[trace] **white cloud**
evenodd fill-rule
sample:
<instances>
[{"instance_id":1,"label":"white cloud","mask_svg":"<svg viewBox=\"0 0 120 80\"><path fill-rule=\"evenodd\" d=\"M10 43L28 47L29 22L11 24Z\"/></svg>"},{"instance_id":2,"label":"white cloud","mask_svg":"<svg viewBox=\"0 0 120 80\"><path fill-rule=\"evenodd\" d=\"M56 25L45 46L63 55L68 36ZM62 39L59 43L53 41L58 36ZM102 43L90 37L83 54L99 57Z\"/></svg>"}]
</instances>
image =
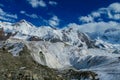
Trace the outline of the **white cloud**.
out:
<instances>
[{"instance_id":1,"label":"white cloud","mask_svg":"<svg viewBox=\"0 0 120 80\"><path fill-rule=\"evenodd\" d=\"M0 19L6 21L15 21L13 19L2 17L4 16L0 16Z\"/></svg>"},{"instance_id":2,"label":"white cloud","mask_svg":"<svg viewBox=\"0 0 120 80\"><path fill-rule=\"evenodd\" d=\"M24 11L20 11L20 13L25 15L31 18L37 18L39 17L35 14L29 14Z\"/></svg>"},{"instance_id":3,"label":"white cloud","mask_svg":"<svg viewBox=\"0 0 120 80\"><path fill-rule=\"evenodd\" d=\"M83 16L79 17L79 21L82 22L90 22L102 20L107 19L108 20L112 19L113 20L119 20L120 22L120 3L112 3L114 4L110 4L107 8L101 8L96 11L93 12L87 16Z\"/></svg>"},{"instance_id":4,"label":"white cloud","mask_svg":"<svg viewBox=\"0 0 120 80\"><path fill-rule=\"evenodd\" d=\"M101 16L99 12L93 12L90 14L94 17L100 17Z\"/></svg>"},{"instance_id":5,"label":"white cloud","mask_svg":"<svg viewBox=\"0 0 120 80\"><path fill-rule=\"evenodd\" d=\"M16 14L11 14L4 11L2 11L4 10L0 8L0 19L2 20L9 21L13 21L18 18Z\"/></svg>"},{"instance_id":6,"label":"white cloud","mask_svg":"<svg viewBox=\"0 0 120 80\"><path fill-rule=\"evenodd\" d=\"M58 26L60 21L58 17L57 16L53 16L48 22L50 26L54 27Z\"/></svg>"},{"instance_id":7,"label":"white cloud","mask_svg":"<svg viewBox=\"0 0 120 80\"><path fill-rule=\"evenodd\" d=\"M16 14L6 14L6 16L10 18L17 19L18 18Z\"/></svg>"},{"instance_id":8,"label":"white cloud","mask_svg":"<svg viewBox=\"0 0 120 80\"><path fill-rule=\"evenodd\" d=\"M107 10L108 12L108 18L116 20L120 20L120 3L114 3L110 5Z\"/></svg>"},{"instance_id":9,"label":"white cloud","mask_svg":"<svg viewBox=\"0 0 120 80\"><path fill-rule=\"evenodd\" d=\"M5 15L6 14L0 7L0 13L1 15Z\"/></svg>"},{"instance_id":10,"label":"white cloud","mask_svg":"<svg viewBox=\"0 0 120 80\"><path fill-rule=\"evenodd\" d=\"M57 5L58 3L54 1L49 1L49 4L53 6Z\"/></svg>"},{"instance_id":11,"label":"white cloud","mask_svg":"<svg viewBox=\"0 0 120 80\"><path fill-rule=\"evenodd\" d=\"M120 13L120 3L114 3L112 4L108 7L109 9L118 13Z\"/></svg>"},{"instance_id":12,"label":"white cloud","mask_svg":"<svg viewBox=\"0 0 120 80\"><path fill-rule=\"evenodd\" d=\"M114 19L119 20L120 20L120 14L117 14L113 16Z\"/></svg>"},{"instance_id":13,"label":"white cloud","mask_svg":"<svg viewBox=\"0 0 120 80\"><path fill-rule=\"evenodd\" d=\"M45 2L42 0L27 0L29 3L29 5L30 3L33 8L42 7L46 7L47 6Z\"/></svg>"},{"instance_id":14,"label":"white cloud","mask_svg":"<svg viewBox=\"0 0 120 80\"><path fill-rule=\"evenodd\" d=\"M73 28L78 30L82 32L88 33L92 33L96 32L100 33L104 33L105 30L111 28L113 28L120 29L119 24L120 26L120 23L118 23L114 21L111 21L107 22L100 22L88 23L81 25L79 25L75 23L71 23L66 27L73 27Z\"/></svg>"},{"instance_id":15,"label":"white cloud","mask_svg":"<svg viewBox=\"0 0 120 80\"><path fill-rule=\"evenodd\" d=\"M20 11L21 14L25 14L27 12L24 11Z\"/></svg>"},{"instance_id":16,"label":"white cloud","mask_svg":"<svg viewBox=\"0 0 120 80\"><path fill-rule=\"evenodd\" d=\"M84 23L87 23L95 21L93 19L93 16L92 18L89 14L88 16L84 16L79 18L80 21Z\"/></svg>"},{"instance_id":17,"label":"white cloud","mask_svg":"<svg viewBox=\"0 0 120 80\"><path fill-rule=\"evenodd\" d=\"M30 14L32 15L28 15L29 17L33 18L37 18L39 17L35 14Z\"/></svg>"}]
</instances>

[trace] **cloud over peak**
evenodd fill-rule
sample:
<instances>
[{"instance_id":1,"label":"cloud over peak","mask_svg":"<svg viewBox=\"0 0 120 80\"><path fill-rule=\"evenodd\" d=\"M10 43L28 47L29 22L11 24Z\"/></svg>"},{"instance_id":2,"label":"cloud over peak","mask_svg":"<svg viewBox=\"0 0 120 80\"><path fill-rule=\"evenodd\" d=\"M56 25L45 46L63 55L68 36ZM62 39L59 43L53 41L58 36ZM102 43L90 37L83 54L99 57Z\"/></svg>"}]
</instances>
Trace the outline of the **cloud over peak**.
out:
<instances>
[{"instance_id":1,"label":"cloud over peak","mask_svg":"<svg viewBox=\"0 0 120 80\"><path fill-rule=\"evenodd\" d=\"M58 26L60 21L58 17L54 15L48 22L50 26L54 27Z\"/></svg>"},{"instance_id":2,"label":"cloud over peak","mask_svg":"<svg viewBox=\"0 0 120 80\"><path fill-rule=\"evenodd\" d=\"M83 22L84 23L94 22L93 21L93 17L89 15L88 16L84 16L79 18L79 20Z\"/></svg>"}]
</instances>

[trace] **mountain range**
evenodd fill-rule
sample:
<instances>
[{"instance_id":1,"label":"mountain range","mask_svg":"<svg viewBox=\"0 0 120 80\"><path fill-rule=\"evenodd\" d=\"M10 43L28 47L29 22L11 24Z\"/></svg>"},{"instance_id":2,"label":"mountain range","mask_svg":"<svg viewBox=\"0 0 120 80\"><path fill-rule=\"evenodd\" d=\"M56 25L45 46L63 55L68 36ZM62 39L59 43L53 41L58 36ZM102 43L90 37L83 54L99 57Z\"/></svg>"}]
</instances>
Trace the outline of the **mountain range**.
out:
<instances>
[{"instance_id":1,"label":"mountain range","mask_svg":"<svg viewBox=\"0 0 120 80\"><path fill-rule=\"evenodd\" d=\"M120 76L120 67L119 69L120 63L120 36L119 38L120 30L120 24L118 23L111 22L107 23L103 22L95 23L90 23L81 25L75 24L74 23L60 29L47 26L45 26L37 27L30 23L25 20L21 20L20 22L14 23L4 22L0 22L0 49L4 50L13 55L13 57L18 58L20 56L25 54L23 51L25 47L25 50L28 50L28 52L34 61L41 65L46 66L52 69L63 70L71 69L77 71L89 71L96 72L94 73L98 75L96 79L92 79L88 76L87 79L88 80L119 80ZM80 80L87 80L85 79L81 79L86 77L79 78L79 79L75 77L67 80L73 80L71 79Z\"/></svg>"}]
</instances>

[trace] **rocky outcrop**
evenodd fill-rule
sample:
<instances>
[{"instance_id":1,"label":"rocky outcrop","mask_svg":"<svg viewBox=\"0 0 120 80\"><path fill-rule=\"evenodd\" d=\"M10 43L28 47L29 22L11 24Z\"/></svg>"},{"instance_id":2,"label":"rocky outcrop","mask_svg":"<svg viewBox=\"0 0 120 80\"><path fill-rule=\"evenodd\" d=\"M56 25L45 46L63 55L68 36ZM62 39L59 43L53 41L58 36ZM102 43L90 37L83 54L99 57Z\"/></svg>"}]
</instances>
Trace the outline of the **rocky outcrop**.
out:
<instances>
[{"instance_id":1,"label":"rocky outcrop","mask_svg":"<svg viewBox=\"0 0 120 80\"><path fill-rule=\"evenodd\" d=\"M9 32L6 33L6 31L5 33L3 28L0 28L0 41L3 41L9 39L10 37L15 35L17 33L13 34Z\"/></svg>"},{"instance_id":2,"label":"rocky outcrop","mask_svg":"<svg viewBox=\"0 0 120 80\"><path fill-rule=\"evenodd\" d=\"M5 40L5 34L3 28L0 28L0 40Z\"/></svg>"},{"instance_id":3,"label":"rocky outcrop","mask_svg":"<svg viewBox=\"0 0 120 80\"><path fill-rule=\"evenodd\" d=\"M77 80L99 80L98 76L95 72L89 71L75 71L71 69L67 70L62 73L65 78L66 76L68 80L74 79Z\"/></svg>"},{"instance_id":4,"label":"rocky outcrop","mask_svg":"<svg viewBox=\"0 0 120 80\"><path fill-rule=\"evenodd\" d=\"M15 57L16 56L13 56L9 53L7 49L3 49L1 46L0 51L0 80L63 80L80 79L80 80L83 79L97 80L96 78L97 74L93 72L89 71L75 71L71 69L70 70L68 69L69 70L64 70L58 71L60 70L50 68L37 63L32 57L30 53L30 50L25 46L24 48L23 46L23 49L20 53L20 55ZM44 59L44 56L41 51L40 53L41 55L41 59ZM13 50L15 46L12 46L11 49L13 48Z\"/></svg>"},{"instance_id":5,"label":"rocky outcrop","mask_svg":"<svg viewBox=\"0 0 120 80\"><path fill-rule=\"evenodd\" d=\"M32 36L27 40L32 41L43 41L43 39L38 38L40 37L34 36Z\"/></svg>"}]
</instances>

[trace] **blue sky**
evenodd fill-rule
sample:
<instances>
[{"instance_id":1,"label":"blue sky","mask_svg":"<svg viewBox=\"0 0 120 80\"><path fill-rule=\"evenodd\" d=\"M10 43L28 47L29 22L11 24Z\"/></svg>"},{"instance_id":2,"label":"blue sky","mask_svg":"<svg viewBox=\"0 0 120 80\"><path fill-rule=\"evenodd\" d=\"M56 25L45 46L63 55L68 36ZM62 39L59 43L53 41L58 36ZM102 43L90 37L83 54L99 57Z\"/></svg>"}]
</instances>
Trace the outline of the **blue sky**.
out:
<instances>
[{"instance_id":1,"label":"blue sky","mask_svg":"<svg viewBox=\"0 0 120 80\"><path fill-rule=\"evenodd\" d=\"M104 21L108 21L110 20L119 22L120 20L120 13L118 8L116 6L114 10L111 10L110 4L111 5L117 2L117 4L112 6L112 8L117 5L118 6L120 6L120 0L0 0L0 21L16 22L22 19L24 19L28 21L37 26L46 25L61 27L62 27L70 23L75 23L79 24L103 20L104 17ZM94 16L93 17L93 12L95 12L94 14L96 15ZM114 11L118 9L118 12ZM106 8L105 9L101 10L102 8ZM110 11L110 15L109 13ZM97 14L95 14L96 12ZM97 18L96 16L97 15Z\"/></svg>"}]
</instances>

